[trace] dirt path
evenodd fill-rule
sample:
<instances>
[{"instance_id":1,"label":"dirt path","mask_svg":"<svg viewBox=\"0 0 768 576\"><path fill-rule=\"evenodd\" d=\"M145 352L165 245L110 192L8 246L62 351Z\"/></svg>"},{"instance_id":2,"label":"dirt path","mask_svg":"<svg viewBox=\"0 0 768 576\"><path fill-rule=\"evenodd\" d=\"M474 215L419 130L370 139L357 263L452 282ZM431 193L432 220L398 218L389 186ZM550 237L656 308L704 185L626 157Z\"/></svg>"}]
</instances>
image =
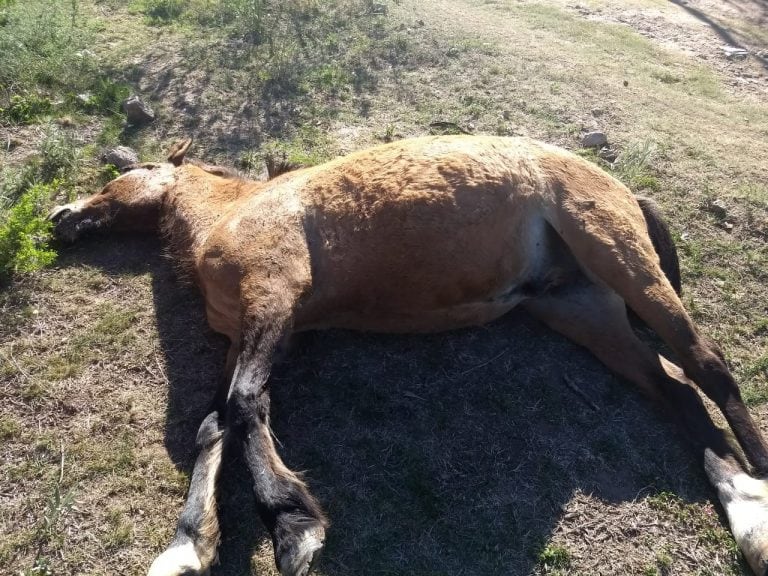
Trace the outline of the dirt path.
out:
<instances>
[{"instance_id":1,"label":"dirt path","mask_svg":"<svg viewBox=\"0 0 768 576\"><path fill-rule=\"evenodd\" d=\"M759 97L768 96L768 6L759 0L736 0L725 2L702 0L576 2L571 0L556 0L547 4L562 8L568 13L585 20L625 25L661 47L677 52L717 71L734 91ZM520 40L515 18L501 15L499 10L511 3L504 0L487 2L479 10L474 2L463 0L426 0L422 2L407 1L402 4L404 11L410 12L447 35L465 34L495 42L506 43ZM745 49L749 54L745 58L735 54L727 57L726 46Z\"/></svg>"}]
</instances>

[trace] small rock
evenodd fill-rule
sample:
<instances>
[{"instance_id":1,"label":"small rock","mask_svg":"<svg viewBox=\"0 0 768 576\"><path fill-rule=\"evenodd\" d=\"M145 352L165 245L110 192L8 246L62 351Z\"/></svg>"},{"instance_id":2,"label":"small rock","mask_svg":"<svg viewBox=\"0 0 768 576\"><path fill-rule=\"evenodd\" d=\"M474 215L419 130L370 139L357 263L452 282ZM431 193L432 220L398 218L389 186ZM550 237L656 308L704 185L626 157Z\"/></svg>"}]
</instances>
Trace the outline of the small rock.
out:
<instances>
[{"instance_id":1,"label":"small rock","mask_svg":"<svg viewBox=\"0 0 768 576\"><path fill-rule=\"evenodd\" d=\"M734 227L733 223L729 221L724 221L719 225L728 232L732 231Z\"/></svg>"},{"instance_id":2,"label":"small rock","mask_svg":"<svg viewBox=\"0 0 768 576\"><path fill-rule=\"evenodd\" d=\"M600 148L604 146L608 143L607 137L605 133L598 131L593 131L595 132L590 132L584 135L581 142L582 146L588 148Z\"/></svg>"},{"instance_id":3,"label":"small rock","mask_svg":"<svg viewBox=\"0 0 768 576\"><path fill-rule=\"evenodd\" d=\"M425 24L424 20L420 19L416 21L416 25L419 27L424 27L425 25Z\"/></svg>"},{"instance_id":4,"label":"small rock","mask_svg":"<svg viewBox=\"0 0 768 576\"><path fill-rule=\"evenodd\" d=\"M724 202L720 199L715 199L710 202L708 206L708 210L717 217L721 219L725 219L727 215L727 208Z\"/></svg>"},{"instance_id":5,"label":"small rock","mask_svg":"<svg viewBox=\"0 0 768 576\"><path fill-rule=\"evenodd\" d=\"M617 158L617 153L614 149L609 146L602 146L598 152L598 157L610 163L614 163Z\"/></svg>"},{"instance_id":6,"label":"small rock","mask_svg":"<svg viewBox=\"0 0 768 576\"><path fill-rule=\"evenodd\" d=\"M727 59L732 60L743 60L748 56L749 52L745 49L728 45L725 45L721 47Z\"/></svg>"},{"instance_id":7,"label":"small rock","mask_svg":"<svg viewBox=\"0 0 768 576\"><path fill-rule=\"evenodd\" d=\"M139 159L137 152L130 148L125 146L117 146L106 151L102 154L101 158L104 163L111 164L120 169L122 169L132 164L138 163Z\"/></svg>"},{"instance_id":8,"label":"small rock","mask_svg":"<svg viewBox=\"0 0 768 576\"><path fill-rule=\"evenodd\" d=\"M603 115L605 111L599 108L595 108L591 110L591 115L595 117L599 117Z\"/></svg>"},{"instance_id":9,"label":"small rock","mask_svg":"<svg viewBox=\"0 0 768 576\"><path fill-rule=\"evenodd\" d=\"M509 110L505 110L502 112L502 116L504 120L509 120L511 116L511 114Z\"/></svg>"},{"instance_id":10,"label":"small rock","mask_svg":"<svg viewBox=\"0 0 768 576\"><path fill-rule=\"evenodd\" d=\"M122 108L127 118L128 123L138 125L150 122L156 118L153 110L141 100L138 96L134 95L125 100L122 104Z\"/></svg>"},{"instance_id":11,"label":"small rock","mask_svg":"<svg viewBox=\"0 0 768 576\"><path fill-rule=\"evenodd\" d=\"M628 80L624 80L623 82L623 86L627 88L629 83Z\"/></svg>"}]
</instances>

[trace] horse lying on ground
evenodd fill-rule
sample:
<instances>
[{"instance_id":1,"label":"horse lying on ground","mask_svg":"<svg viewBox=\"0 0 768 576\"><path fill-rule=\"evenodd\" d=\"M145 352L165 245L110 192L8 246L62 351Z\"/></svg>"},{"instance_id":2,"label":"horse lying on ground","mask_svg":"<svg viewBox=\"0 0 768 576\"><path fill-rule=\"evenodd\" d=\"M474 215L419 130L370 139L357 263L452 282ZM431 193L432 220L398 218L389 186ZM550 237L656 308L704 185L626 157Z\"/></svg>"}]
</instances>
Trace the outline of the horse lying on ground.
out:
<instances>
[{"instance_id":1,"label":"horse lying on ground","mask_svg":"<svg viewBox=\"0 0 768 576\"><path fill-rule=\"evenodd\" d=\"M259 515L272 536L277 567L283 576L307 575L323 546L327 520L305 484L281 462L270 435L268 378L275 353L292 332L333 327L385 332L438 331L485 323L518 306L594 353L605 365L632 382L680 424L698 453L727 513L735 539L753 570L760 576L768 575L768 480L768 450L717 347L698 333L675 292L679 284L676 255L666 227L647 202L639 203L626 187L588 162L568 152L527 139L459 136L406 140L349 155L320 166L293 171L266 182L246 181L214 168L183 162L190 141L175 146L166 163L137 165L92 197L56 208L50 216L58 236L71 241L90 229L161 230L168 238L173 256L192 276L204 294L208 321L213 329L229 337L227 385L197 434L198 453L188 497L170 547L151 564L150 576L204 573L214 560L219 539L216 486L224 442L239 446L251 471ZM628 307L674 351L682 368L653 352L635 336L627 318ZM693 386L697 386L720 407L754 472L752 476L707 412Z\"/></svg>"}]
</instances>

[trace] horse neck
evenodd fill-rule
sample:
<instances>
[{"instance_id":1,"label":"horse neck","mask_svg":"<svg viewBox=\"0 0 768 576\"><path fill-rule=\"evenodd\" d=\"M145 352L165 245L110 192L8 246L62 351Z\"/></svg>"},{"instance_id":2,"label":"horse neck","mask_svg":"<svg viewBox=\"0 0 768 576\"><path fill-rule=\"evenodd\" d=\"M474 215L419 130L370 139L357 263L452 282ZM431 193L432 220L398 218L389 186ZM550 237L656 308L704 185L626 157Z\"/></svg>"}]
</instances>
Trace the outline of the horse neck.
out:
<instances>
[{"instance_id":1,"label":"horse neck","mask_svg":"<svg viewBox=\"0 0 768 576\"><path fill-rule=\"evenodd\" d=\"M163 204L161 225L161 229L167 241L169 254L182 271L194 276L195 263L200 255L200 251L212 229L219 221L222 216L253 184L246 181L219 178L196 169L179 171L175 185L168 193Z\"/></svg>"}]
</instances>

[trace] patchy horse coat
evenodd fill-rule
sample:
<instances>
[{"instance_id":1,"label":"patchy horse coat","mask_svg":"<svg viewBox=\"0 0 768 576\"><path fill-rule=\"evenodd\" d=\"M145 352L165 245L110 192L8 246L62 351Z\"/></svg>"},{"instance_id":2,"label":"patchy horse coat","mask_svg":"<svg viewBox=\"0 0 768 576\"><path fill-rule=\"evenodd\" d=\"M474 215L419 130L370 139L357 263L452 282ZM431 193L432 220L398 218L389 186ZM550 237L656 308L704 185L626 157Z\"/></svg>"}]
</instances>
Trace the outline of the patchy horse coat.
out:
<instances>
[{"instance_id":1,"label":"patchy horse coat","mask_svg":"<svg viewBox=\"0 0 768 576\"><path fill-rule=\"evenodd\" d=\"M265 183L237 179L210 167L182 163L188 142L173 150L166 164L141 165L112 182L94 197L55 209L51 216L59 236L73 240L88 228L162 228L179 263L190 272L204 294L209 325L233 341L227 364L228 386L221 391L217 408L203 423L197 438L200 449L187 501L171 546L151 565L152 576L205 572L214 558L219 535L216 514L216 484L224 441L239 444L252 473L259 512L272 536L278 568L283 575L306 575L321 550L327 521L305 485L280 461L270 434L267 380L276 349L291 332L331 327L393 332L436 331L488 322L519 304L556 330L588 348L609 367L636 384L680 422L699 454L728 514L735 537L753 569L763 576L768 565L768 492L765 482L748 475L721 431L714 426L692 384L698 385L723 411L749 461L760 475L768 472L768 451L716 346L699 335L675 293L680 281L670 236L646 203L643 209L627 188L593 165L565 151L527 139L480 137L431 137L398 142L349 155L320 166L289 172ZM626 305L655 330L678 356L682 369L647 349L635 336L627 321Z\"/></svg>"}]
</instances>

